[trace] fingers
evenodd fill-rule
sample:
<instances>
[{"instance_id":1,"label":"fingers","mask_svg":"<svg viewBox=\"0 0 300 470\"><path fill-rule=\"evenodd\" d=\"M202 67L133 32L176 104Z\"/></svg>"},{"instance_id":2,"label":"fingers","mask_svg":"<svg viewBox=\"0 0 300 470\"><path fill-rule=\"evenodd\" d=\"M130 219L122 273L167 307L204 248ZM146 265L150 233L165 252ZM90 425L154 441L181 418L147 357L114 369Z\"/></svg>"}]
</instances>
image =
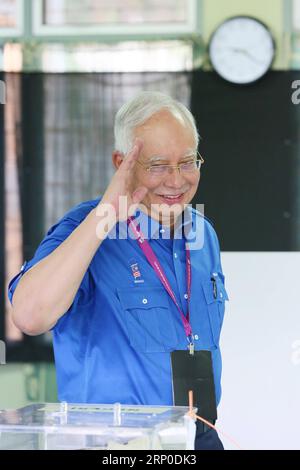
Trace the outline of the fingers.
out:
<instances>
[{"instance_id":1,"label":"fingers","mask_svg":"<svg viewBox=\"0 0 300 470\"><path fill-rule=\"evenodd\" d=\"M133 216L138 208L139 204L144 198L148 191L149 190L145 187L139 187L133 192L132 197L132 202L129 207L128 210L128 216Z\"/></svg>"},{"instance_id":2,"label":"fingers","mask_svg":"<svg viewBox=\"0 0 300 470\"><path fill-rule=\"evenodd\" d=\"M136 138L134 142L134 144L131 150L126 154L120 167L123 170L131 170L135 164L141 152L143 145L142 139Z\"/></svg>"},{"instance_id":3,"label":"fingers","mask_svg":"<svg viewBox=\"0 0 300 470\"><path fill-rule=\"evenodd\" d=\"M146 187L139 187L133 192L132 196L132 200L134 204L137 203L137 204L141 202L147 194L148 190Z\"/></svg>"}]
</instances>

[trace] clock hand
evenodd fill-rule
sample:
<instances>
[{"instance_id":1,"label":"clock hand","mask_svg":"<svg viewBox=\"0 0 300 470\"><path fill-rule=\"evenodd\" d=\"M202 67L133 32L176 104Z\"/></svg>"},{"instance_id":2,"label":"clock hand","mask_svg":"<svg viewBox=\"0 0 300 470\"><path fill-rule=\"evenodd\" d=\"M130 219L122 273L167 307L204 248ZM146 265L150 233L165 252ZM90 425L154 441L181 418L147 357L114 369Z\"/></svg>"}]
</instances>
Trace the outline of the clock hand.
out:
<instances>
[{"instance_id":1,"label":"clock hand","mask_svg":"<svg viewBox=\"0 0 300 470\"><path fill-rule=\"evenodd\" d=\"M258 64L263 64L263 62L259 60L251 54L245 49L239 48L229 48L234 52L236 52L242 54L246 56L250 59Z\"/></svg>"}]
</instances>

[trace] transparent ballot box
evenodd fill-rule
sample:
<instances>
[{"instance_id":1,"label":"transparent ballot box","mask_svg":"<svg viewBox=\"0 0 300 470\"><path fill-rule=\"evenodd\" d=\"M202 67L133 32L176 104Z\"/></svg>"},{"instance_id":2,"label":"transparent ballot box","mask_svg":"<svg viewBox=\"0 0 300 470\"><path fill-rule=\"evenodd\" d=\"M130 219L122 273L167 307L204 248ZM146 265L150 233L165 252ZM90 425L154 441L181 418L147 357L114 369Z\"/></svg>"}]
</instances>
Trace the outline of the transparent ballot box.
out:
<instances>
[{"instance_id":1,"label":"transparent ballot box","mask_svg":"<svg viewBox=\"0 0 300 470\"><path fill-rule=\"evenodd\" d=\"M12 410L0 410L0 449L52 449L90 449L94 450L101 449L105 450L124 449L169 450L176 449L194 449L195 421L186 413L190 410L186 407L144 406L135 406L115 404L111 405L94 405L61 403L47 404L35 404Z\"/></svg>"}]
</instances>

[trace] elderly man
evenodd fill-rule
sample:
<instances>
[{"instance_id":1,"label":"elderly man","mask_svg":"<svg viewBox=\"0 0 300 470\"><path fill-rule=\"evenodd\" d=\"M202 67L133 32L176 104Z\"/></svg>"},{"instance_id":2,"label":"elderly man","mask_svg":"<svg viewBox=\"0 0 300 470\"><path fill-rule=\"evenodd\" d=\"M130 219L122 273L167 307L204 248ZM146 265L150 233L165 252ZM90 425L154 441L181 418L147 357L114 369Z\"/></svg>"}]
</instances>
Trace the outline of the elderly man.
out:
<instances>
[{"instance_id":1,"label":"elderly man","mask_svg":"<svg viewBox=\"0 0 300 470\"><path fill-rule=\"evenodd\" d=\"M193 390L198 412L212 422L216 420L216 407L220 399L221 357L219 347L219 339L227 296L225 289L217 237L211 225L200 213L188 206L198 187L202 157L197 153L198 135L193 117L187 108L170 97L158 92L143 92L127 103L117 112L115 123L115 149L111 157L116 171L102 198L81 203L70 211L50 229L31 260L24 264L21 271L11 282L9 289L14 324L26 334L37 335L52 330L60 400L79 403L112 403L154 405L186 404L188 390ZM195 449L223 449L222 444L214 430L198 421ZM190 238L194 234L194 246Z\"/></svg>"}]
</instances>

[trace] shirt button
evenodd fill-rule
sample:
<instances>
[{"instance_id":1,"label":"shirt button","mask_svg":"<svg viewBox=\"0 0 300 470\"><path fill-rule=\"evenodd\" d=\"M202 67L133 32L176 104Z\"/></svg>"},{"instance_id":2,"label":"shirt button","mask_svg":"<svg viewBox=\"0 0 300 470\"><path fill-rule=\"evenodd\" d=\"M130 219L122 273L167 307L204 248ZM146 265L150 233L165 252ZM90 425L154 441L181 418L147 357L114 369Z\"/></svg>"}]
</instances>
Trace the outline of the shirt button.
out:
<instances>
[{"instance_id":1,"label":"shirt button","mask_svg":"<svg viewBox=\"0 0 300 470\"><path fill-rule=\"evenodd\" d=\"M213 274L214 277L217 277L218 275L215 271Z\"/></svg>"},{"instance_id":2,"label":"shirt button","mask_svg":"<svg viewBox=\"0 0 300 470\"><path fill-rule=\"evenodd\" d=\"M160 233L164 233L165 231L165 229L160 229Z\"/></svg>"},{"instance_id":3,"label":"shirt button","mask_svg":"<svg viewBox=\"0 0 300 470\"><path fill-rule=\"evenodd\" d=\"M148 302L147 298L145 298L142 300L143 304L147 304Z\"/></svg>"},{"instance_id":4,"label":"shirt button","mask_svg":"<svg viewBox=\"0 0 300 470\"><path fill-rule=\"evenodd\" d=\"M188 294L186 292L184 295L185 300L186 299L188 299Z\"/></svg>"},{"instance_id":5,"label":"shirt button","mask_svg":"<svg viewBox=\"0 0 300 470\"><path fill-rule=\"evenodd\" d=\"M174 253L174 257L177 258L178 257L177 253Z\"/></svg>"},{"instance_id":6,"label":"shirt button","mask_svg":"<svg viewBox=\"0 0 300 470\"><path fill-rule=\"evenodd\" d=\"M220 294L220 298L223 298L223 294L221 292Z\"/></svg>"},{"instance_id":7,"label":"shirt button","mask_svg":"<svg viewBox=\"0 0 300 470\"><path fill-rule=\"evenodd\" d=\"M198 335L194 335L194 339L197 340L199 339L199 336Z\"/></svg>"}]
</instances>

